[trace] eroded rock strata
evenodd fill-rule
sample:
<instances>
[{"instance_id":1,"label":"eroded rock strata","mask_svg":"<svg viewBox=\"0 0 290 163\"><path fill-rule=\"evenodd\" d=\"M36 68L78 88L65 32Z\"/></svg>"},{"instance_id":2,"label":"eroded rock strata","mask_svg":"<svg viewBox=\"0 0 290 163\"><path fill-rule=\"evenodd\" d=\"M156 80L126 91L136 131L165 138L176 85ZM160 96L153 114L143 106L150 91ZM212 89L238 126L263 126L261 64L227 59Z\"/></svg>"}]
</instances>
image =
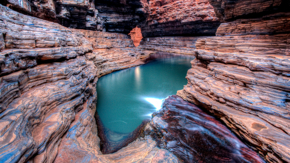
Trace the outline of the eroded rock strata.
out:
<instances>
[{"instance_id":1,"label":"eroded rock strata","mask_svg":"<svg viewBox=\"0 0 290 163\"><path fill-rule=\"evenodd\" d=\"M264 162L256 153L245 145L222 124L214 118L192 104L175 95L168 97L164 102L161 110L154 114L147 131L157 140L159 146L172 152L184 161L189 163L192 162L248 162L255 163Z\"/></svg>"},{"instance_id":2,"label":"eroded rock strata","mask_svg":"<svg viewBox=\"0 0 290 163\"><path fill-rule=\"evenodd\" d=\"M146 11L145 7L148 6L147 2L138 0L109 0L111 1L105 0L61 0L2 0L0 3L1 4L20 12L26 14L58 23L70 28L84 29L115 32L122 33L129 33L131 29L137 25L145 20L146 16Z\"/></svg>"},{"instance_id":3,"label":"eroded rock strata","mask_svg":"<svg viewBox=\"0 0 290 163\"><path fill-rule=\"evenodd\" d=\"M216 30L220 23L216 15L212 6L208 0L161 0L149 0L148 3L148 8L146 24L142 27L142 32L145 37L168 36L188 36L197 35L202 36L211 35L215 35Z\"/></svg>"},{"instance_id":4,"label":"eroded rock strata","mask_svg":"<svg viewBox=\"0 0 290 163\"><path fill-rule=\"evenodd\" d=\"M103 29L106 31L111 32L115 32L128 34L134 27L139 24L144 22L146 20L147 10L146 12L147 1L145 0L98 0L94 3L96 3L96 9L98 10L99 14L99 18L100 18L103 25Z\"/></svg>"},{"instance_id":5,"label":"eroded rock strata","mask_svg":"<svg viewBox=\"0 0 290 163\"><path fill-rule=\"evenodd\" d=\"M121 51L115 52L118 48L105 49L95 48L96 44L94 37L88 38L86 32L71 30L56 24L20 14L0 5L1 14L0 18L1 30L1 73L0 79L1 83L1 135L0 158L1 162L84 162L152 162L160 160L165 160L169 162L177 162L177 158L168 151L157 148L155 142L149 136L135 141L116 153L104 156L100 151L98 134L94 116L96 107L95 105L97 96L96 85L99 76L115 70L142 64L142 56L134 51L134 56L128 55L131 48L125 48ZM125 37L125 35L103 34L99 36L109 39L120 36Z\"/></svg>"},{"instance_id":6,"label":"eroded rock strata","mask_svg":"<svg viewBox=\"0 0 290 163\"><path fill-rule=\"evenodd\" d=\"M290 83L289 72L290 60L289 53L290 47L289 40L290 36L289 29L289 2L287 11L285 9L286 1L234 1L220 1L210 0L220 19L224 21L218 29L216 37L201 38L196 41L196 49L195 51L196 59L192 61L192 69L189 70L187 75L188 83L183 90L178 92L179 96L198 105L202 106L225 122L239 137L247 142L250 146L261 154L268 162L290 162L289 110L290 106L289 99L289 89ZM258 5L260 10L257 10Z\"/></svg>"},{"instance_id":7,"label":"eroded rock strata","mask_svg":"<svg viewBox=\"0 0 290 163\"><path fill-rule=\"evenodd\" d=\"M177 97L172 97L165 103L166 107L153 118L150 135L155 135L155 139L148 135L137 139L113 154L102 155L95 117L97 92L96 85L98 78L114 71L142 64L158 55L188 55L197 57L192 62L192 67L187 73L188 84L177 94L184 99L201 106L221 120L242 140L251 148L259 153L267 162L290 162L289 112L290 104L289 78L290 66L290 21L289 14L290 2L286 0L234 0L158 1L153 0L99 1L49 0L45 1L27 0L5 0L0 3L17 11L0 5L0 138L0 162L159 162L180 162L180 160L210 160L263 162L260 158L231 134L227 129L216 122L217 126L210 124L200 123L193 114L215 121L190 104L183 101ZM177 122L183 124L184 112L187 124L205 128L208 133L216 133L221 139L214 141L211 136L207 139L191 139L195 134L199 137L206 132L194 132L180 127ZM199 147L200 141L217 143L219 148L211 148L217 157L207 157L207 151L203 150L195 154L195 147ZM142 28L143 38L138 47L134 47L132 40L127 35L137 24ZM99 31L77 30L72 28L90 29ZM41 19L21 14L15 11L42 18ZM100 31L118 32L127 34L108 33ZM221 142L229 142L229 146L224 146ZM237 143L241 147L234 147L233 142ZM203 37L203 36L217 34L212 37ZM188 108L197 111L192 112ZM172 149L178 149L175 153Z\"/></svg>"},{"instance_id":8,"label":"eroded rock strata","mask_svg":"<svg viewBox=\"0 0 290 163\"><path fill-rule=\"evenodd\" d=\"M156 0L84 0L80 1L76 0L47 0L43 1L37 0L4 0L1 4L7 6L20 12L51 21L56 22L70 28L85 29L111 32L122 33L129 33L138 24L142 29L142 33L144 37L167 36L181 36L197 35L201 36L208 35L215 35L216 30L220 24L220 22L214 11L214 9L209 0L180 0L176 1Z\"/></svg>"}]
</instances>

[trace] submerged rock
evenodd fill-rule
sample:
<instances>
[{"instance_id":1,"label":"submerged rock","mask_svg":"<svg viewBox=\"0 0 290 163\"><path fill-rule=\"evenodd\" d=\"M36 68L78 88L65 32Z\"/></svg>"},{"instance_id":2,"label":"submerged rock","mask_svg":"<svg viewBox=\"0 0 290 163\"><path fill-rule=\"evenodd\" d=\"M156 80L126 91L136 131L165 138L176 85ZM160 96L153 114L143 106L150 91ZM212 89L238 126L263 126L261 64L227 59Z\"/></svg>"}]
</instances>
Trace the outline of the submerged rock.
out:
<instances>
[{"instance_id":1,"label":"submerged rock","mask_svg":"<svg viewBox=\"0 0 290 163\"><path fill-rule=\"evenodd\" d=\"M121 149L134 141L143 133L144 129L144 128L149 121L150 120L143 120L143 122L133 131L129 133L121 133L115 132L105 127L98 115L97 114L95 115L98 128L98 135L100 139L100 150L101 150L103 154L108 154L113 153Z\"/></svg>"}]
</instances>

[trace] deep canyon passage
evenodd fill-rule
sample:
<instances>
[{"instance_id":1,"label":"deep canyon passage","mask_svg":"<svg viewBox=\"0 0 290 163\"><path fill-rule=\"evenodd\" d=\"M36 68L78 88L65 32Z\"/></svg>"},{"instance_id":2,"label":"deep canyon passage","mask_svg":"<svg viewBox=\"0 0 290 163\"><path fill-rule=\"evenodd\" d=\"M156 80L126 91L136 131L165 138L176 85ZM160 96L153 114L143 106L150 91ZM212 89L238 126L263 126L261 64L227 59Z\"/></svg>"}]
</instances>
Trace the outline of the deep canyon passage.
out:
<instances>
[{"instance_id":1,"label":"deep canyon passage","mask_svg":"<svg viewBox=\"0 0 290 163\"><path fill-rule=\"evenodd\" d=\"M255 162L281 163L290 161L290 0L285 0L0 0L0 162L7 163L153 163L161 162L172 163L219 162L226 163ZM177 56L184 58L173 58Z\"/></svg>"}]
</instances>

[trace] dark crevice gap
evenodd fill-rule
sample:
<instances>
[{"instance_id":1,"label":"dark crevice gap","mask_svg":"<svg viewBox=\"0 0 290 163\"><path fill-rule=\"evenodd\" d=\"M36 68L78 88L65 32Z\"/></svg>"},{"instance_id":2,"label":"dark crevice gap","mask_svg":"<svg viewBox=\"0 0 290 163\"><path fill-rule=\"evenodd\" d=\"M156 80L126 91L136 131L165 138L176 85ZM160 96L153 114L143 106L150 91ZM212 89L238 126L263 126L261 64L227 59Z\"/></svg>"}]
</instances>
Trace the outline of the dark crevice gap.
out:
<instances>
[{"instance_id":1,"label":"dark crevice gap","mask_svg":"<svg viewBox=\"0 0 290 163\"><path fill-rule=\"evenodd\" d=\"M1 4L5 6L7 6L8 2L7 0L1 0L0 4Z\"/></svg>"},{"instance_id":2,"label":"dark crevice gap","mask_svg":"<svg viewBox=\"0 0 290 163\"><path fill-rule=\"evenodd\" d=\"M144 129L147 124L151 120L147 119L143 120L143 121L133 132L126 134L119 133L115 132L112 131L107 128L105 128L96 110L95 117L97 125L98 135L98 136L100 139L100 149L103 154L108 154L116 152L129 144L134 141L139 137L145 136L144 135ZM115 140L111 139L110 136L117 136L121 139Z\"/></svg>"}]
</instances>

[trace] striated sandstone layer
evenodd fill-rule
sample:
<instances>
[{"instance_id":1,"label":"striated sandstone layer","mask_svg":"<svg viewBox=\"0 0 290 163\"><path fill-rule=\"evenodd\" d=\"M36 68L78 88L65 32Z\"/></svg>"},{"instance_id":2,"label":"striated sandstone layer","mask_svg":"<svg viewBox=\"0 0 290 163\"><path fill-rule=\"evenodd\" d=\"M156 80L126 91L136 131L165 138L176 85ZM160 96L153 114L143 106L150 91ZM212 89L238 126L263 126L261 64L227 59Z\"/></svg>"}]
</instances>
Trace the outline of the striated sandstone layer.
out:
<instances>
[{"instance_id":1,"label":"striated sandstone layer","mask_svg":"<svg viewBox=\"0 0 290 163\"><path fill-rule=\"evenodd\" d=\"M170 162L178 162L177 158L169 152L156 146L156 142L149 137L140 138L116 153L108 155L103 155L99 148L100 141L98 137L97 128L94 116L96 108L95 104L97 96L96 83L100 76L116 70L142 64L142 59L146 58L145 54L136 53L132 48L123 46L120 38L119 47L112 47L104 45L98 48L96 38L88 36L86 32L68 29L57 24L20 14L0 5L0 21L1 43L0 62L1 66L0 73L0 102L0 135L1 139L0 146L0 162L126 162L157 162L163 160ZM103 33L99 36L107 39L121 37L131 40L125 35ZM93 37L100 34L91 32ZM130 55L133 50L135 55Z\"/></svg>"},{"instance_id":2,"label":"striated sandstone layer","mask_svg":"<svg viewBox=\"0 0 290 163\"><path fill-rule=\"evenodd\" d=\"M137 25L142 26L142 33L145 37L164 36L172 36L205 35L214 35L220 23L216 15L212 6L208 0L180 0L176 1L154 0L81 0L47 0L43 1L35 0L3 0L0 4L7 6L17 11L43 19L56 22L70 28L85 29L128 34Z\"/></svg>"},{"instance_id":3,"label":"striated sandstone layer","mask_svg":"<svg viewBox=\"0 0 290 163\"><path fill-rule=\"evenodd\" d=\"M20 12L44 19L52 21L56 21L56 17L55 4L54 0L39 1L37 0L2 0L0 3L1 4Z\"/></svg>"},{"instance_id":4,"label":"striated sandstone layer","mask_svg":"<svg viewBox=\"0 0 290 163\"><path fill-rule=\"evenodd\" d=\"M112 32L122 33L127 34L135 27L139 24L144 22L146 19L147 12L145 8L146 8L147 2L146 0L99 0L95 1L96 5L96 9L98 10L100 19L103 25L103 31Z\"/></svg>"},{"instance_id":5,"label":"striated sandstone layer","mask_svg":"<svg viewBox=\"0 0 290 163\"><path fill-rule=\"evenodd\" d=\"M194 105L175 95L169 97L164 101L162 109L153 115L153 118L150 123L151 125L151 132L148 126L148 131L157 141L159 146L172 152L185 162L191 163L194 162L244 162L259 163L264 162L256 153L245 145L222 124L211 116L210 116Z\"/></svg>"},{"instance_id":6,"label":"striated sandstone layer","mask_svg":"<svg viewBox=\"0 0 290 163\"><path fill-rule=\"evenodd\" d=\"M190 56L194 57L195 51L196 46L195 45L196 41L200 38L206 37L204 36L188 37L180 36L168 36L166 37L152 37L143 39L143 41L141 41L139 48L141 48L145 50L155 52L159 52L168 53L176 55Z\"/></svg>"},{"instance_id":7,"label":"striated sandstone layer","mask_svg":"<svg viewBox=\"0 0 290 163\"><path fill-rule=\"evenodd\" d=\"M221 24L217 31L217 36L197 39L195 46L195 51L196 59L191 62L192 66L187 75L188 83L183 90L178 92L179 96L198 105L202 106L219 118L243 140L245 140L253 149L257 151L269 162L290 162L290 128L289 124L290 106L290 48L289 13L284 10L276 10L286 5L285 1L280 0L276 1L247 1L210 0L220 19L227 22ZM260 10L257 9L258 5Z\"/></svg>"},{"instance_id":8,"label":"striated sandstone layer","mask_svg":"<svg viewBox=\"0 0 290 163\"><path fill-rule=\"evenodd\" d=\"M33 8L22 6L23 12L34 15L40 12L44 14L51 13L52 18L42 18L52 20L61 20L63 25L73 28L84 28L126 33L120 34L69 29L59 25L18 13L0 5L0 122L0 154L0 162L68 162L72 160L76 162L178 162L178 158L167 150L157 147L157 143L149 136L138 139L114 154L104 155L99 151L100 142L95 121L96 83L99 77L114 71L142 64L156 51L184 55L195 55L196 59L192 63L193 67L187 74L188 83L178 95L189 101L202 106L225 122L240 138L246 142L269 162L290 162L289 113L290 104L289 78L290 64L289 15L287 8L289 2L285 0L270 1L266 0L249 1L209 0L221 20L226 21L217 29L217 37L159 37L145 38L136 49L127 34L137 24L142 22L146 13L150 14L149 22L154 23L144 27L146 36L173 35L213 35L219 24L208 1L149 1L149 4L135 0L119 1L115 0L94 2L90 1L58 0L54 9L46 9L52 1L48 0L44 3L35 3ZM16 4L25 0L12 1L8 0L1 3L20 11ZM187 155L175 153L180 158ZM245 154L246 159L252 158ZM263 6L258 11L257 6ZM183 151L188 147L182 146ZM241 158L231 154L235 158Z\"/></svg>"},{"instance_id":9,"label":"striated sandstone layer","mask_svg":"<svg viewBox=\"0 0 290 163\"><path fill-rule=\"evenodd\" d=\"M214 8L216 14L220 19L222 21L228 21L236 19L243 18L248 17L246 18L255 17L261 17L261 16L270 14L278 12L289 12L289 9L290 1L286 0L208 0L210 3Z\"/></svg>"},{"instance_id":10,"label":"striated sandstone layer","mask_svg":"<svg viewBox=\"0 0 290 163\"><path fill-rule=\"evenodd\" d=\"M22 13L30 15L43 19L51 21L56 22L70 28L85 29L103 31L117 32L122 33L129 33L131 29L135 27L139 23L143 22L145 19L147 10L143 9L146 7L147 3L143 3L143 1L137 0L111 0L109 1L101 0L44 0L5 0L0 2L0 4L7 6L13 9Z\"/></svg>"},{"instance_id":11,"label":"striated sandstone layer","mask_svg":"<svg viewBox=\"0 0 290 163\"><path fill-rule=\"evenodd\" d=\"M186 35L184 36L195 35L214 35L220 23L216 16L213 8L210 4L208 0L177 0L173 1L169 0L150 0L148 3L148 14L147 18L146 23L142 29L142 33L145 37L168 36L179 36Z\"/></svg>"},{"instance_id":12,"label":"striated sandstone layer","mask_svg":"<svg viewBox=\"0 0 290 163\"><path fill-rule=\"evenodd\" d=\"M244 19L246 18L240 19L238 19L234 21L223 23L221 24L216 33L217 36L230 35L250 35L248 34L255 35L272 35L277 34L290 33L290 12L288 13L279 12L274 14L266 15L258 18Z\"/></svg>"},{"instance_id":13,"label":"striated sandstone layer","mask_svg":"<svg viewBox=\"0 0 290 163\"><path fill-rule=\"evenodd\" d=\"M188 83L178 95L189 101L193 102L206 108L220 118L238 135L249 142L253 148L260 152L268 161L284 161L288 162L290 158L289 112L289 89L290 81L289 74L290 70L289 43L289 34L271 35L263 35L223 36L219 37L199 39L196 44L196 60L192 60L192 69L189 70L187 75Z\"/></svg>"},{"instance_id":14,"label":"striated sandstone layer","mask_svg":"<svg viewBox=\"0 0 290 163\"><path fill-rule=\"evenodd\" d=\"M8 0L0 3L22 13L34 16L43 19L59 23L67 27L74 28L87 29L98 30L96 29L102 30L100 17L99 19L98 15L98 11L95 7L95 0L84 0L80 1L76 0L47 0L43 1L35 0Z\"/></svg>"}]
</instances>

